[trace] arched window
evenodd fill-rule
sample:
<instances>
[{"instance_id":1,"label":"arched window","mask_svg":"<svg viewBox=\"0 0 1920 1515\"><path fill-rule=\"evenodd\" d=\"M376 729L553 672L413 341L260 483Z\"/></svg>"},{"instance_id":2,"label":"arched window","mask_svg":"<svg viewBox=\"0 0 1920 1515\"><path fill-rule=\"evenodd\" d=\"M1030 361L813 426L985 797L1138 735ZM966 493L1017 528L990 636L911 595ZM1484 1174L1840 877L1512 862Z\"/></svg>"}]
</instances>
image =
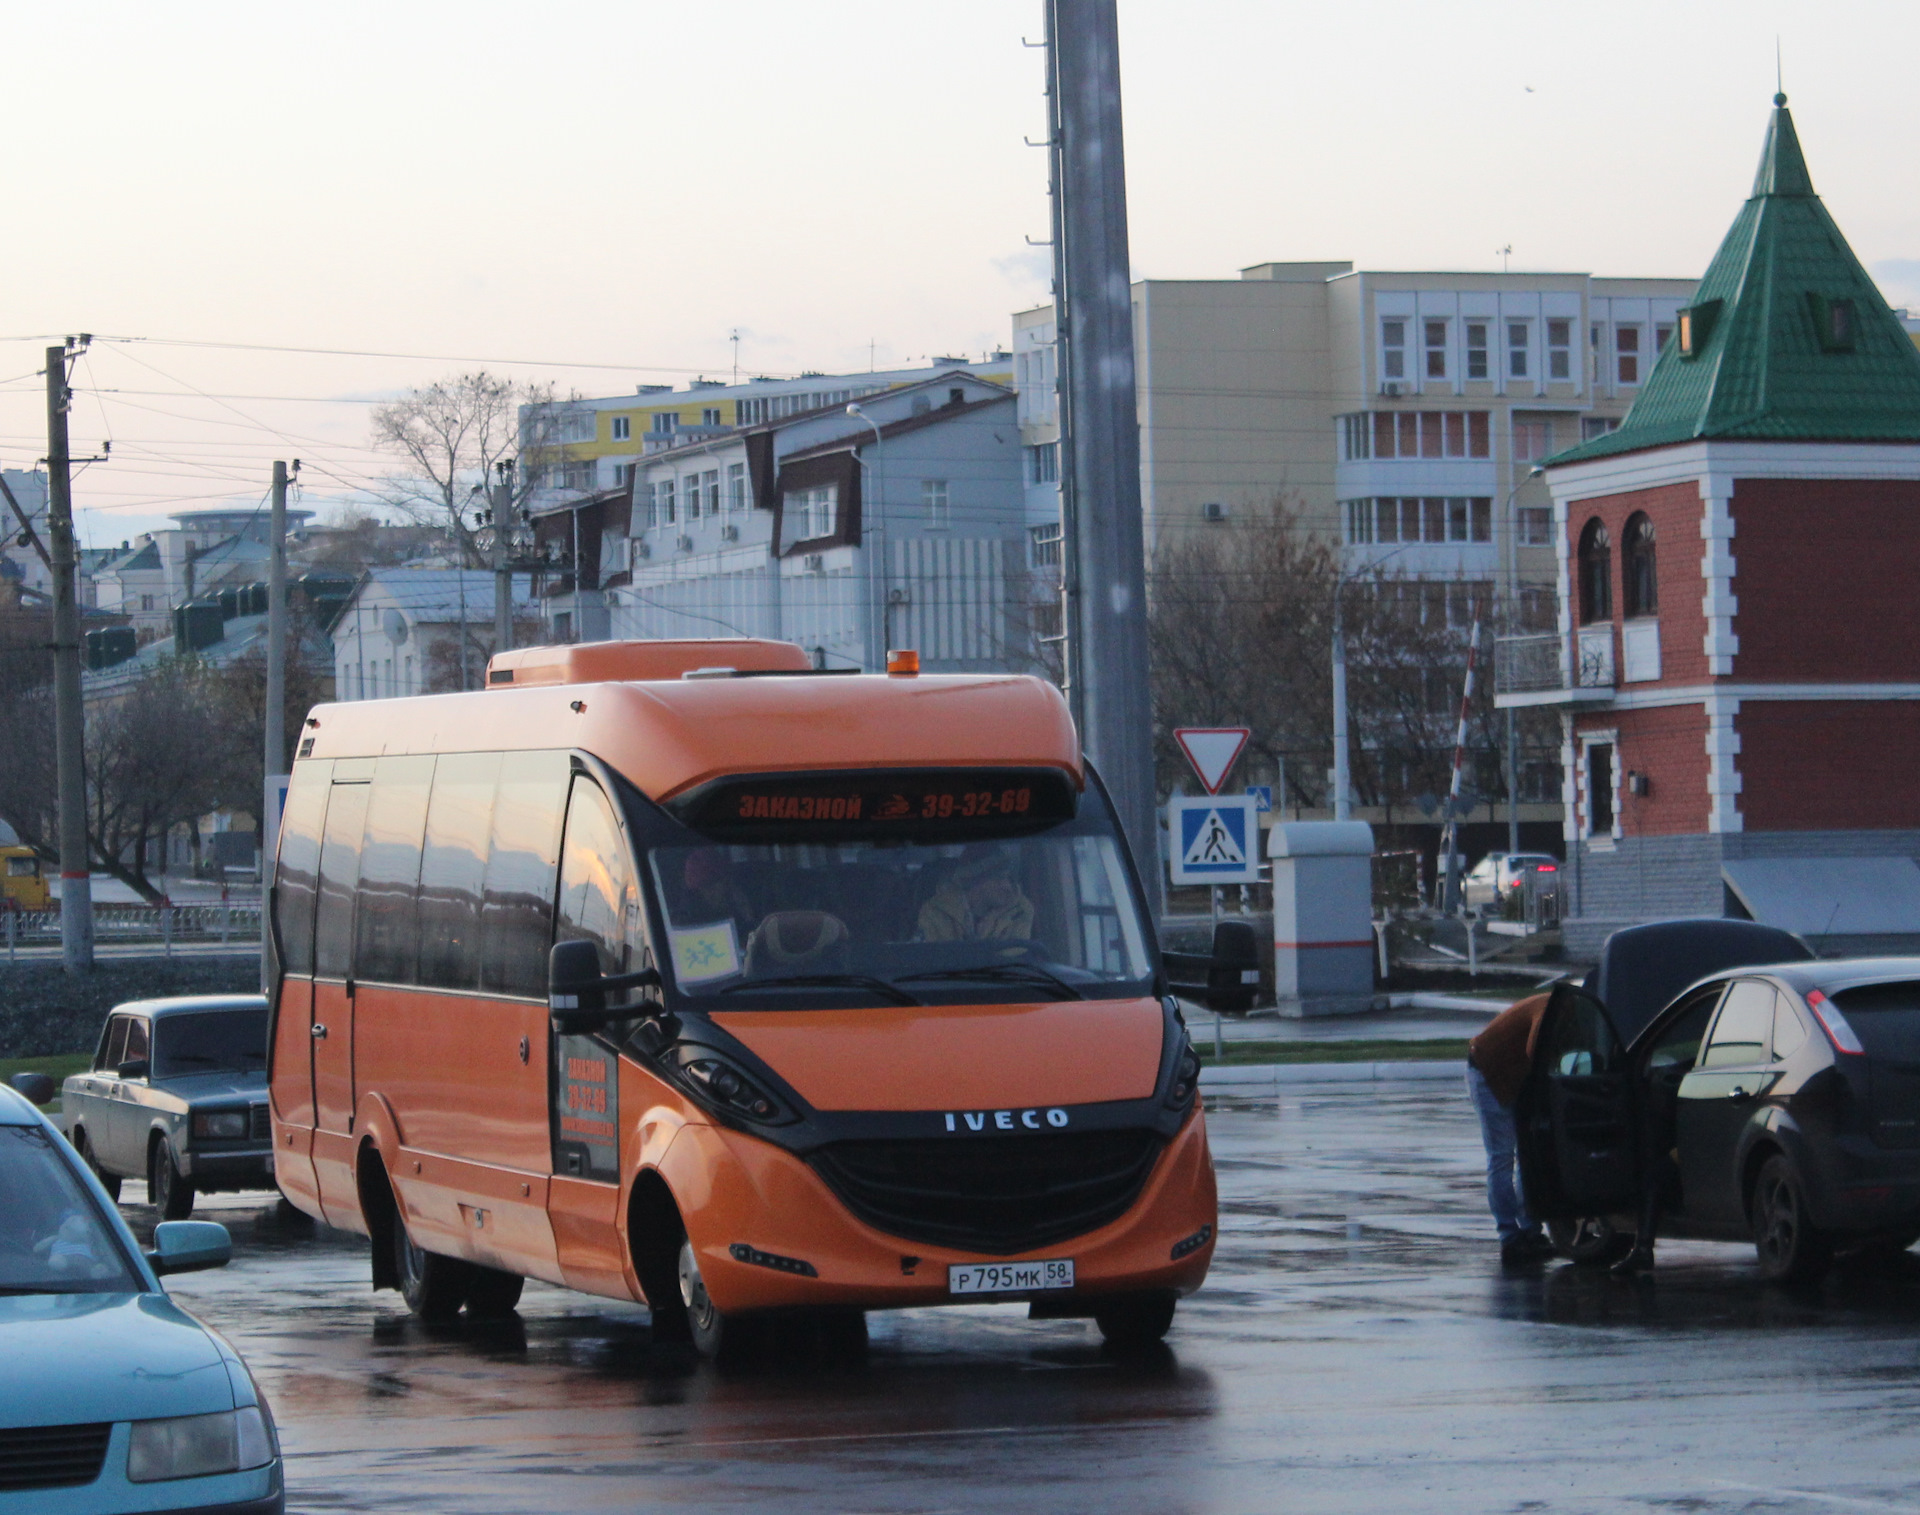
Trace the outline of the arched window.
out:
<instances>
[{"instance_id":1,"label":"arched window","mask_svg":"<svg viewBox=\"0 0 1920 1515\"><path fill-rule=\"evenodd\" d=\"M1626 616L1630 618L1656 615L1658 608L1654 526L1645 513L1637 513L1628 519L1625 531L1623 584Z\"/></svg>"},{"instance_id":2,"label":"arched window","mask_svg":"<svg viewBox=\"0 0 1920 1515\"><path fill-rule=\"evenodd\" d=\"M1583 529L1579 546L1579 600L1581 625L1612 619L1610 537L1604 522L1594 517Z\"/></svg>"}]
</instances>

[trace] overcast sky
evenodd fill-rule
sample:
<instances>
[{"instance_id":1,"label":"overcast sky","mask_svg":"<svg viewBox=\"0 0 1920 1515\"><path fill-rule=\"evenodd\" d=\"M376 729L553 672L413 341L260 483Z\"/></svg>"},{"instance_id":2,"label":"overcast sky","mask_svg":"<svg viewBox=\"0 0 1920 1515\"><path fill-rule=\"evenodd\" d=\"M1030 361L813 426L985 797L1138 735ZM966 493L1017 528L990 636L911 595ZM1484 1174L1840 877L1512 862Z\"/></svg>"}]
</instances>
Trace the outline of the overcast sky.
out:
<instances>
[{"instance_id":1,"label":"overcast sky","mask_svg":"<svg viewBox=\"0 0 1920 1515\"><path fill-rule=\"evenodd\" d=\"M95 546L162 524L167 510L260 495L273 456L303 456L311 505L380 473L367 440L366 401L476 364L595 395L731 370L734 329L746 373L889 364L1005 344L1009 313L1044 298L1045 160L1021 138L1044 135L1040 0L565 3L96 4L73 0L9 13L8 262L0 345L0 462L27 467L45 452L39 348L66 331L150 341L97 343L78 377L75 451L112 436L115 461L86 471L75 494ZM1788 91L1818 189L1891 299L1920 306L1919 6L1875 0L1564 4L1120 0L1132 248L1136 277L1226 277L1260 260L1342 258L1373 268L1497 269L1506 244L1515 268L1697 277L1748 189L1765 125L1779 36ZM178 345L197 341L422 356L344 357Z\"/></svg>"}]
</instances>

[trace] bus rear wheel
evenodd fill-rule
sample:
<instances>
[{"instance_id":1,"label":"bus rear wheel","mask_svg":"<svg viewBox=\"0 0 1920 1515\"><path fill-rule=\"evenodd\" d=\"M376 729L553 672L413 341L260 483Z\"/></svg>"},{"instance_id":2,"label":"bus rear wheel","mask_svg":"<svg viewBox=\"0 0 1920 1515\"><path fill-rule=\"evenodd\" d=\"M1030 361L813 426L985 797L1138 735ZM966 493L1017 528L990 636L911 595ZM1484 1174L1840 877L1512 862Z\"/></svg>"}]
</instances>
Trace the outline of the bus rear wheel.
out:
<instances>
[{"instance_id":1,"label":"bus rear wheel","mask_svg":"<svg viewBox=\"0 0 1920 1515\"><path fill-rule=\"evenodd\" d=\"M1164 1339L1174 1318L1176 1302L1172 1296L1151 1296L1119 1301L1095 1311L1094 1319L1106 1344L1115 1351L1139 1351L1156 1345Z\"/></svg>"},{"instance_id":2,"label":"bus rear wheel","mask_svg":"<svg viewBox=\"0 0 1920 1515\"><path fill-rule=\"evenodd\" d=\"M525 1281L523 1277L509 1272L479 1265L467 1264L469 1278L466 1296L466 1306L469 1316L476 1320L500 1319L513 1313L521 1297Z\"/></svg>"},{"instance_id":3,"label":"bus rear wheel","mask_svg":"<svg viewBox=\"0 0 1920 1515\"><path fill-rule=\"evenodd\" d=\"M455 1317L467 1300L472 1280L472 1269L464 1261L425 1251L413 1242L402 1219L396 1215L393 1223L394 1259L399 1291L411 1312L425 1322L445 1322Z\"/></svg>"}]
</instances>

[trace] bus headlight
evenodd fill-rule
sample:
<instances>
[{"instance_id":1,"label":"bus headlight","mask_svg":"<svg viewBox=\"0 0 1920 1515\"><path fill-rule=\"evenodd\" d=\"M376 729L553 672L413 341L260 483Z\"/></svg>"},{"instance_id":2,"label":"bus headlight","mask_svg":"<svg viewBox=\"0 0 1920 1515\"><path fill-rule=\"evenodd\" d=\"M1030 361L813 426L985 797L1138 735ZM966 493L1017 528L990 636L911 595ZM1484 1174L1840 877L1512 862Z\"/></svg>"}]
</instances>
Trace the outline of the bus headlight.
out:
<instances>
[{"instance_id":1,"label":"bus headlight","mask_svg":"<svg viewBox=\"0 0 1920 1515\"><path fill-rule=\"evenodd\" d=\"M693 1055L679 1065L683 1076L696 1092L704 1096L708 1102L747 1119L763 1123L778 1123L790 1118L780 1102L760 1087L748 1074L707 1048L693 1048Z\"/></svg>"},{"instance_id":2,"label":"bus headlight","mask_svg":"<svg viewBox=\"0 0 1920 1515\"><path fill-rule=\"evenodd\" d=\"M133 1422L128 1448L127 1477L130 1482L141 1483L223 1474L267 1465L277 1454L273 1428L262 1407L257 1405L230 1411L182 1417Z\"/></svg>"},{"instance_id":3,"label":"bus headlight","mask_svg":"<svg viewBox=\"0 0 1920 1515\"><path fill-rule=\"evenodd\" d=\"M1165 1102L1168 1107L1176 1109L1184 1108L1191 1103L1197 1091L1201 1072L1200 1059L1189 1041L1183 1041L1168 1088Z\"/></svg>"}]
</instances>

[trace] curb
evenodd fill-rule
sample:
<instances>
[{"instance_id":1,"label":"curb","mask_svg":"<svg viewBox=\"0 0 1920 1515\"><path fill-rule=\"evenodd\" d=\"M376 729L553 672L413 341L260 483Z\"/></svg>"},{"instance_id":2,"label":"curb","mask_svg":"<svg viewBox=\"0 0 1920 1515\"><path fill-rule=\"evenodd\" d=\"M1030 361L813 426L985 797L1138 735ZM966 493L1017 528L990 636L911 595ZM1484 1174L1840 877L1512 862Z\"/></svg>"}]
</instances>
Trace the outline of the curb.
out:
<instances>
[{"instance_id":1,"label":"curb","mask_svg":"<svg viewBox=\"0 0 1920 1515\"><path fill-rule=\"evenodd\" d=\"M1247 1095L1276 1092L1283 1086L1414 1081L1464 1080L1466 1065L1464 1059L1436 1060L1369 1061L1204 1067L1200 1079L1202 1093Z\"/></svg>"}]
</instances>

